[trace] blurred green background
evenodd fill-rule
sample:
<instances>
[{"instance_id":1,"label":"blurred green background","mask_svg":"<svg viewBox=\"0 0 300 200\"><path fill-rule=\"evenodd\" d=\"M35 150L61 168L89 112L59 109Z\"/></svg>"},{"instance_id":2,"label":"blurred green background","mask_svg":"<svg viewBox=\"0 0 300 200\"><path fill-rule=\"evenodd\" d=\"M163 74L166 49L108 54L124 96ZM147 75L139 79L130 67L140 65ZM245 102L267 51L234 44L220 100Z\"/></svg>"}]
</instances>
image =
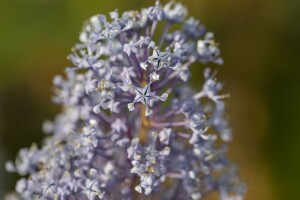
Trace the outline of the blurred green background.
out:
<instances>
[{"instance_id":1,"label":"blurred green background","mask_svg":"<svg viewBox=\"0 0 300 200\"><path fill-rule=\"evenodd\" d=\"M217 39L221 45L222 56L225 60L225 65L219 68L219 79L226 81L226 90L232 94L228 102L230 119L234 130L234 140L231 145L229 154L231 158L239 163L241 175L248 185L247 199L258 200L300 200L299 188L300 184L300 78L299 54L300 38L300 0L184 0L183 3L189 8L190 14L201 20L209 30L215 32ZM52 119L60 109L50 103L53 75L63 73L64 67L70 64L66 59L72 46L78 41L78 35L84 21L94 14L101 13L107 14L116 8L120 11L132 9L138 9L152 4L154 0L14 0L0 0L0 200L6 192L13 189L16 176L4 172L4 160L14 159L19 148L28 146L33 142L39 142L43 136L41 129L42 122L46 119ZM197 77L202 76L202 69L193 71L193 83L195 88L200 88L196 81Z\"/></svg>"}]
</instances>

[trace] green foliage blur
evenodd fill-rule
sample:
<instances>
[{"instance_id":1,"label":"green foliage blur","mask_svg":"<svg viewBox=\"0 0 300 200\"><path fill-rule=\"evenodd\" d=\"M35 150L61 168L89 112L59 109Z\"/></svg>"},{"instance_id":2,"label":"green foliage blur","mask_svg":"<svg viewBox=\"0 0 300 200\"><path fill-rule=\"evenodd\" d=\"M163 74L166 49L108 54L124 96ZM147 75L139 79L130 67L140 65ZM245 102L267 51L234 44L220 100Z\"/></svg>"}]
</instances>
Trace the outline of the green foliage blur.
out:
<instances>
[{"instance_id":1,"label":"green foliage blur","mask_svg":"<svg viewBox=\"0 0 300 200\"><path fill-rule=\"evenodd\" d=\"M228 100L229 114L234 130L234 140L231 144L229 153L231 158L239 163L241 175L248 185L248 191L246 199L261 200L300 200L299 186L300 182L300 108L300 61L299 51L300 41L300 0L181 0L189 9L191 15L201 20L207 28L215 33L217 39L220 44L225 65L220 67L213 66L218 70L220 80L226 81L226 91L232 95ZM4 194L13 189L17 177L4 171L4 161L14 159L19 148L28 146L33 142L40 144L44 136L41 129L42 122L47 119L53 119L59 108L51 104L52 79L55 74L62 74L65 67L71 64L66 58L71 48L77 41L83 22L93 15L100 13L107 14L117 8L121 12L125 10L137 9L153 4L155 0L16 0L0 0L0 199L3 199ZM197 81L197 77L202 76L203 65L194 66L192 84L199 89L201 85Z\"/></svg>"}]
</instances>

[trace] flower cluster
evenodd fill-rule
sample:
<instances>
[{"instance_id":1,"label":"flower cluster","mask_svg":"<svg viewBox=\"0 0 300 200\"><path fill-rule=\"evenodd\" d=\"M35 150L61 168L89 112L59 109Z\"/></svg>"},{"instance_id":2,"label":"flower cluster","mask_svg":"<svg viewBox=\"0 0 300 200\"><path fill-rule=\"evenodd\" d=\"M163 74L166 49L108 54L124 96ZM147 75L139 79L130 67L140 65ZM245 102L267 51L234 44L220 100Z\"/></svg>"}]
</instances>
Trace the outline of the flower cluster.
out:
<instances>
[{"instance_id":1,"label":"flower cluster","mask_svg":"<svg viewBox=\"0 0 300 200\"><path fill-rule=\"evenodd\" d=\"M209 67L204 70L203 86L201 92L194 92L187 84L191 75L190 68L194 63L210 64L223 64L218 46L212 33L206 32L205 28L198 20L188 17L188 11L183 5L172 1L163 6L158 0L154 6L137 11L128 11L120 14L116 11L110 13L110 20L103 15L93 16L86 22L80 35L80 43L75 45L69 58L73 66L66 69L66 78L59 76L54 77L55 94L52 100L56 103L62 105L62 113L57 116L54 121L44 123L44 131L48 134L40 149L35 144L30 148L21 150L15 163L7 162L6 166L7 170L18 173L25 177L17 182L16 190L24 200L41 199L45 200L80 199L84 200L111 199L133 200L149 194L152 199L201 199L213 192L219 192L221 200L243 199L244 188L236 174L235 166L226 159L226 142L231 139L231 131L225 115L224 94L220 94L223 84L216 79L216 75ZM174 25L181 28L175 31L171 31Z\"/></svg>"}]
</instances>

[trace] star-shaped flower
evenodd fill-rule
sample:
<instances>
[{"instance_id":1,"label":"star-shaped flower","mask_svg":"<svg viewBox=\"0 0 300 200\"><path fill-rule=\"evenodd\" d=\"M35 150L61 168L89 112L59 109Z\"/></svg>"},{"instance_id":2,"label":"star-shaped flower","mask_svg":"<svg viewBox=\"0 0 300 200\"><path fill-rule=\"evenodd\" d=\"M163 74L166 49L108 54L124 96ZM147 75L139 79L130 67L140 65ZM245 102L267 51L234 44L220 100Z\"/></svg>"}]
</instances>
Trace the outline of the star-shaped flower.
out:
<instances>
[{"instance_id":1,"label":"star-shaped flower","mask_svg":"<svg viewBox=\"0 0 300 200\"><path fill-rule=\"evenodd\" d=\"M145 115L148 116L152 114L153 112L149 107L150 105L151 107L154 102L155 101L159 100L164 101L166 101L168 95L169 94L165 93L161 96L157 96L154 92L152 92L150 87L152 82L151 82L142 88L140 87L135 87L135 91L136 95L133 102L128 104L128 109L131 111L135 110L134 109L134 104L138 102L140 102L146 106Z\"/></svg>"}]
</instances>

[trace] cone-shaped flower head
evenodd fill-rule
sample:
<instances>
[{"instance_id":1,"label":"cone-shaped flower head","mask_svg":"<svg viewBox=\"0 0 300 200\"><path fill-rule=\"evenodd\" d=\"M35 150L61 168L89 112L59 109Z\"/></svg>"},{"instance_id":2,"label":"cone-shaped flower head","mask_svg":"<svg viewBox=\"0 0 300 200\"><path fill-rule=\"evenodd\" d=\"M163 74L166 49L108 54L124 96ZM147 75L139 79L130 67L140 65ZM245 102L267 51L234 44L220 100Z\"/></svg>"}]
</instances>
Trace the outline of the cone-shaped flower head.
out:
<instances>
[{"instance_id":1,"label":"cone-shaped flower head","mask_svg":"<svg viewBox=\"0 0 300 200\"><path fill-rule=\"evenodd\" d=\"M99 199L110 200L124 200L145 199L144 195L150 195L152 199L178 199L191 200L201 199L213 192L219 192L221 200L243 199L243 188L235 173L235 169L225 156L226 151L225 142L231 139L231 131L225 115L225 95L221 93L222 85L216 78L216 73L203 65L212 63L223 64L219 47L215 41L212 33L207 33L203 25L197 20L188 17L188 10L182 5L173 1L163 5L158 0L154 6L136 11L128 11L121 14L116 11L110 13L109 19L103 15L93 16L86 22L80 35L80 42L75 45L69 58L74 66L66 69L66 78L59 76L54 77L55 93L53 101L62 106L62 113L57 116L54 121L45 123L44 128L48 135L39 149L35 144L30 148L21 150L15 163L8 162L6 166L9 171L13 171L26 176L18 181L16 188L22 199L29 200L37 199L50 200L95 200ZM190 69L192 65L204 71L204 77L196 81L203 86L201 91L195 93L187 83L191 75ZM179 27L175 32L173 27Z\"/></svg>"}]
</instances>

